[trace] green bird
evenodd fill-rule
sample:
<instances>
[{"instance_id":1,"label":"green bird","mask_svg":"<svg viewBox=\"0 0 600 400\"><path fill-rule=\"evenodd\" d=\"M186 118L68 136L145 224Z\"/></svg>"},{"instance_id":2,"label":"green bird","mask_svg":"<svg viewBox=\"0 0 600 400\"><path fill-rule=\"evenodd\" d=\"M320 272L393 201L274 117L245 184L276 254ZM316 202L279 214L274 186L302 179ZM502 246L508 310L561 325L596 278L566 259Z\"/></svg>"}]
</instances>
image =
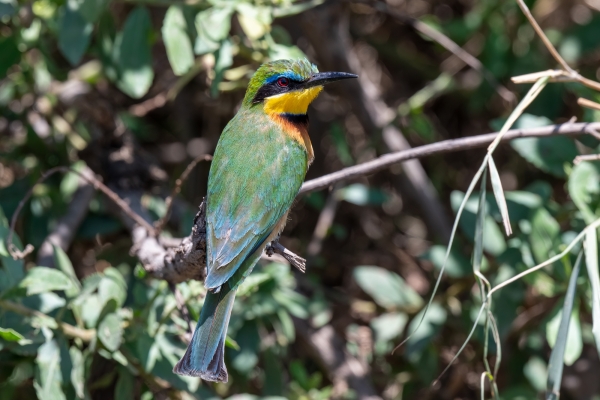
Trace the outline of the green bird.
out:
<instances>
[{"instance_id":1,"label":"green bird","mask_svg":"<svg viewBox=\"0 0 600 400\"><path fill-rule=\"evenodd\" d=\"M253 269L266 245L280 234L285 225L290 208L301 187L314 155L308 132L307 108L327 83L343 79L356 78L354 74L338 72L319 73L316 66L304 59L271 61L260 66L251 79L240 109L223 131L217 145L209 174L206 212L207 260L207 274L205 285L208 291L195 332L185 354L173 369L176 374L200 377L206 381L227 382L228 375L224 360L225 339L237 289Z\"/></svg>"}]
</instances>

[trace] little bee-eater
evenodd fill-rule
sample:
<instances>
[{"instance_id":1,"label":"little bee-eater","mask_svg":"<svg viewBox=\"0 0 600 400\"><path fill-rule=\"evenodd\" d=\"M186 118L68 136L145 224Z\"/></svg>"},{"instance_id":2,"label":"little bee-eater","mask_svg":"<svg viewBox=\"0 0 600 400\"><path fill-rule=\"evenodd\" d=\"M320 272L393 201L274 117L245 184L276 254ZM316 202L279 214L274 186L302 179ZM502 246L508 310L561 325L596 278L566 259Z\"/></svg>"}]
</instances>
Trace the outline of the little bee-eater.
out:
<instances>
[{"instance_id":1,"label":"little bee-eater","mask_svg":"<svg viewBox=\"0 0 600 400\"><path fill-rule=\"evenodd\" d=\"M207 293L198 324L185 354L173 369L179 375L197 376L208 381L227 382L228 375L224 360L224 350L227 329L237 289L253 269L266 245L280 234L285 225L288 212L300 188L314 156L308 132L307 108L321 91L324 84L342 79L357 78L354 74L338 72L319 73L316 67L306 60L278 60L261 65L251 79L240 109L224 129L217 145L209 174L206 213L207 260L207 275L205 282Z\"/></svg>"}]
</instances>

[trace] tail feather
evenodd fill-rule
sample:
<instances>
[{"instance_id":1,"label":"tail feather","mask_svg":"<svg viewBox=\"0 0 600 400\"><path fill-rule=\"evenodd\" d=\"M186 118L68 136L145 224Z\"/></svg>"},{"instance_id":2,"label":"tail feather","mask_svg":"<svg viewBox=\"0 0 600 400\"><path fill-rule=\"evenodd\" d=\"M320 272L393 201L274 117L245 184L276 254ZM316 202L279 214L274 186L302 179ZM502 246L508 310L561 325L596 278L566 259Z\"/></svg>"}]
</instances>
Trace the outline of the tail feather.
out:
<instances>
[{"instance_id":1,"label":"tail feather","mask_svg":"<svg viewBox=\"0 0 600 400\"><path fill-rule=\"evenodd\" d=\"M237 288L232 290L228 284L224 284L218 293L208 292L201 313L199 321L191 341L185 354L175 366L172 372L181 375L200 377L205 380L217 382L227 382L228 375L224 360L225 339Z\"/></svg>"}]
</instances>

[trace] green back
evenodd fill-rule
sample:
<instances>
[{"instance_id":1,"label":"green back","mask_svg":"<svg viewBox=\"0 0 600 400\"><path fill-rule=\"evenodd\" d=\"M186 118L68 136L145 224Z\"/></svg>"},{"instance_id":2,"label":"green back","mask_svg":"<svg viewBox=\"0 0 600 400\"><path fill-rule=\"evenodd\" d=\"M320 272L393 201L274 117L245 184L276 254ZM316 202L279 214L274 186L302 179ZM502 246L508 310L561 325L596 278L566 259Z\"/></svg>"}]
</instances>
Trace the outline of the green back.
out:
<instances>
[{"instance_id":1,"label":"green back","mask_svg":"<svg viewBox=\"0 0 600 400\"><path fill-rule=\"evenodd\" d=\"M282 216L288 211L302 184L308 167L306 150L298 143L284 134L281 128L262 112L262 107L258 105L254 107L243 107L225 128L216 149L209 176L207 202L207 269L208 273L205 283L207 288L218 288L233 275L246 258L262 245ZM237 286L238 282L230 282L230 286ZM236 278L247 274L236 274Z\"/></svg>"}]
</instances>

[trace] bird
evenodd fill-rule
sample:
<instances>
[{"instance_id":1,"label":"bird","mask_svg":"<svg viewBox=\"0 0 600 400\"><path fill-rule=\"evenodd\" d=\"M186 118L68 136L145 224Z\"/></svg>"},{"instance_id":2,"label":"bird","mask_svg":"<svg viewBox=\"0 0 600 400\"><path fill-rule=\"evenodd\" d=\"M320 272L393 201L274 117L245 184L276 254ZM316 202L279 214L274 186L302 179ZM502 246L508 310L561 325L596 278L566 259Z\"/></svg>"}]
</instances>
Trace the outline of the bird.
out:
<instances>
[{"instance_id":1,"label":"bird","mask_svg":"<svg viewBox=\"0 0 600 400\"><path fill-rule=\"evenodd\" d=\"M267 244L277 237L285 226L291 206L302 185L307 171L314 158L314 154L308 131L308 107L317 97L326 83L358 77L354 74L342 72L319 72L316 66L305 59L267 61L259 67L251 78L239 110L225 127L216 146L209 174L206 201L206 234L207 242L206 263L207 273L204 283L207 293L193 336L184 355L173 369L174 374L198 377L206 381L227 382L228 374L224 359L226 334L237 290L240 285L252 271Z\"/></svg>"}]
</instances>

